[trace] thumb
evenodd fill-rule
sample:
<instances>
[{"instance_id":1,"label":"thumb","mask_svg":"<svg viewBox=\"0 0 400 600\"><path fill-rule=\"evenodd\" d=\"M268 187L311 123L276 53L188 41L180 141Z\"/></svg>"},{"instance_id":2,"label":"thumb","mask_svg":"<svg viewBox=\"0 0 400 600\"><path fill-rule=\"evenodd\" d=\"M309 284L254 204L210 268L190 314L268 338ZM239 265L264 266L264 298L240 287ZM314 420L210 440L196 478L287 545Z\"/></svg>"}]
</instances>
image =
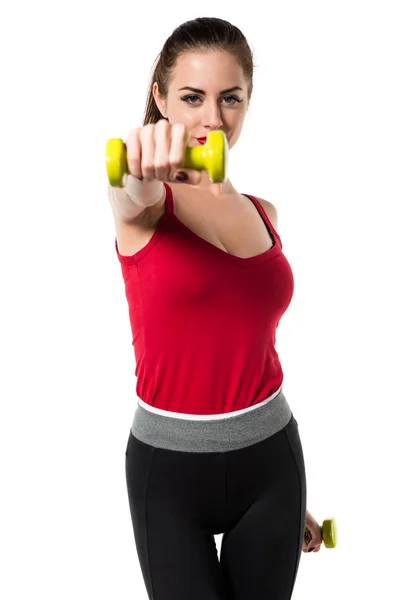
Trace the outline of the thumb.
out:
<instances>
[{"instance_id":1,"label":"thumb","mask_svg":"<svg viewBox=\"0 0 400 600\"><path fill-rule=\"evenodd\" d=\"M176 171L171 180L173 182L177 182L186 183L192 185L198 185L200 182L203 174L199 171L194 169L183 169L183 168Z\"/></svg>"}]
</instances>

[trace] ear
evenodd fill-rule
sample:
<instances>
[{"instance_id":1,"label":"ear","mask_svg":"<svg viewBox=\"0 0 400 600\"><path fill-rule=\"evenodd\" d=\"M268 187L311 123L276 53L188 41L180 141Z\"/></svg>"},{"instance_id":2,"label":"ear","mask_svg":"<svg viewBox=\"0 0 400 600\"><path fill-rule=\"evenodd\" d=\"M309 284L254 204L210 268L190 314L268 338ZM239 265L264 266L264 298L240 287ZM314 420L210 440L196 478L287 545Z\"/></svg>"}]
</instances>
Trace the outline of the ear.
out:
<instances>
[{"instance_id":1,"label":"ear","mask_svg":"<svg viewBox=\"0 0 400 600\"><path fill-rule=\"evenodd\" d=\"M153 96L155 100L157 106L160 112L164 118L166 118L165 101L162 96L161 96L159 91L157 82L154 82L153 87Z\"/></svg>"}]
</instances>

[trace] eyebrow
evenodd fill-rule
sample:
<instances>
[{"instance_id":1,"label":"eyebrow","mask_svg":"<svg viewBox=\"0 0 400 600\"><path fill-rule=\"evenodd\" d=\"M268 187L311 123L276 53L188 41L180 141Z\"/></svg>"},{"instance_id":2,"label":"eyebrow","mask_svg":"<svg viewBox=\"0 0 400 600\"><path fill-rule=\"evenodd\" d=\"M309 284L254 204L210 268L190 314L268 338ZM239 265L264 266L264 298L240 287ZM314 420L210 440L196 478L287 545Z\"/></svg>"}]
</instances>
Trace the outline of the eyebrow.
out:
<instances>
[{"instance_id":1,"label":"eyebrow","mask_svg":"<svg viewBox=\"0 0 400 600\"><path fill-rule=\"evenodd\" d=\"M188 90L201 94L205 95L206 92L200 89L195 88L187 86L186 87L180 88L179 87L179 91L184 90ZM243 91L241 87L237 86L227 89L221 91L220 94L226 94L232 92L236 90L239 90Z\"/></svg>"}]
</instances>

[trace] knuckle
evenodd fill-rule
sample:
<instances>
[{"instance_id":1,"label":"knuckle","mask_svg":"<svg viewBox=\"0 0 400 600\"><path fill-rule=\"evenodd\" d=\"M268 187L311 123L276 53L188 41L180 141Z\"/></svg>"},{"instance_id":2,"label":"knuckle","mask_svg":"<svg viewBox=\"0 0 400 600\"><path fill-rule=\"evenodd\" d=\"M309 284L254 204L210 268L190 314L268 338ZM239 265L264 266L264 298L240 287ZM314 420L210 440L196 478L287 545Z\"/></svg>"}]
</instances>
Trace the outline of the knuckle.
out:
<instances>
[{"instance_id":1,"label":"knuckle","mask_svg":"<svg viewBox=\"0 0 400 600\"><path fill-rule=\"evenodd\" d=\"M129 170L132 172L132 171L136 171L140 170L140 160L135 158L132 158L127 161L128 163Z\"/></svg>"},{"instance_id":2,"label":"knuckle","mask_svg":"<svg viewBox=\"0 0 400 600\"><path fill-rule=\"evenodd\" d=\"M169 164L165 162L160 162L162 163L155 163L154 167L156 171L163 171L169 168Z\"/></svg>"},{"instance_id":3,"label":"knuckle","mask_svg":"<svg viewBox=\"0 0 400 600\"><path fill-rule=\"evenodd\" d=\"M140 156L140 147L136 140L132 142L128 143L127 143L126 147L127 159L130 160L137 160Z\"/></svg>"},{"instance_id":4,"label":"knuckle","mask_svg":"<svg viewBox=\"0 0 400 600\"><path fill-rule=\"evenodd\" d=\"M133 156L127 156L127 162L129 170L131 173L140 171L140 157L135 155Z\"/></svg>"},{"instance_id":5,"label":"knuckle","mask_svg":"<svg viewBox=\"0 0 400 600\"><path fill-rule=\"evenodd\" d=\"M140 130L139 126L134 128L132 128L128 133L128 139L134 139L138 136L137 135Z\"/></svg>"},{"instance_id":6,"label":"knuckle","mask_svg":"<svg viewBox=\"0 0 400 600\"><path fill-rule=\"evenodd\" d=\"M141 139L147 139L145 140L152 138L154 133L154 124L147 124L140 129L140 135Z\"/></svg>"},{"instance_id":7,"label":"knuckle","mask_svg":"<svg viewBox=\"0 0 400 600\"><path fill-rule=\"evenodd\" d=\"M155 138L157 142L161 142L170 138L170 128L165 126L160 127L156 128L155 134Z\"/></svg>"},{"instance_id":8,"label":"knuckle","mask_svg":"<svg viewBox=\"0 0 400 600\"><path fill-rule=\"evenodd\" d=\"M160 119L159 119L155 125L155 128L158 129L165 129L169 128L169 123L166 119L162 118Z\"/></svg>"},{"instance_id":9,"label":"knuckle","mask_svg":"<svg viewBox=\"0 0 400 600\"><path fill-rule=\"evenodd\" d=\"M183 157L179 155L172 155L174 156L170 156L169 163L171 167L179 167L183 165Z\"/></svg>"},{"instance_id":10,"label":"knuckle","mask_svg":"<svg viewBox=\"0 0 400 600\"><path fill-rule=\"evenodd\" d=\"M185 134L186 130L186 126L182 123L174 123L172 127L174 133L175 132L181 136Z\"/></svg>"},{"instance_id":11,"label":"knuckle","mask_svg":"<svg viewBox=\"0 0 400 600\"><path fill-rule=\"evenodd\" d=\"M128 135L126 141L127 154L130 155L135 152L138 145L138 143L139 145L137 132L133 130L128 133Z\"/></svg>"}]
</instances>

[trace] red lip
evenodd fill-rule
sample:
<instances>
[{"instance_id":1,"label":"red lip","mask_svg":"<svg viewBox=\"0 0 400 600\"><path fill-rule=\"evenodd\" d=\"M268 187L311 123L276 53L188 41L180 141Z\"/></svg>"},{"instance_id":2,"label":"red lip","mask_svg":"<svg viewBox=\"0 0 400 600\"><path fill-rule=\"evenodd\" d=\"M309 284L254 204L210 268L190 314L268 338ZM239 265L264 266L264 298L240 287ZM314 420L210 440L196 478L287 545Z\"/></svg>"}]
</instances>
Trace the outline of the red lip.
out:
<instances>
[{"instance_id":1,"label":"red lip","mask_svg":"<svg viewBox=\"0 0 400 600\"><path fill-rule=\"evenodd\" d=\"M205 144L207 139L206 137L202 137L200 138L195 138L199 143L204 144Z\"/></svg>"}]
</instances>

